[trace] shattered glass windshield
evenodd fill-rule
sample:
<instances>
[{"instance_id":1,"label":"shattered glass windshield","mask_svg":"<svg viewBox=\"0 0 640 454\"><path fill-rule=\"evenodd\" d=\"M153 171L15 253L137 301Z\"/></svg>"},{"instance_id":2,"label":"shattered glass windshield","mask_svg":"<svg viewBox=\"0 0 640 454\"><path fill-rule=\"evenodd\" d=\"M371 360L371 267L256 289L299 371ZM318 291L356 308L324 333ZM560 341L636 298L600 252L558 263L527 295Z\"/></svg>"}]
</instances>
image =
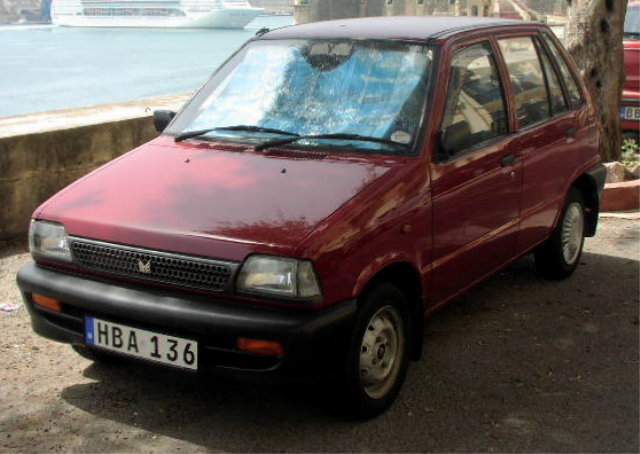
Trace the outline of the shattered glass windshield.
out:
<instances>
[{"instance_id":1,"label":"shattered glass windshield","mask_svg":"<svg viewBox=\"0 0 640 454\"><path fill-rule=\"evenodd\" d=\"M299 140L296 145L339 149L345 147L349 150L398 154L410 154L416 139L425 105L426 88L434 51L423 45L392 41L368 40L317 40L264 40L251 42L220 69L174 121L167 133L177 135L194 131L240 125L278 130L302 136L341 133L388 140L393 144L331 138L308 138ZM288 136L274 132L217 129L198 138L255 144Z\"/></svg>"}]
</instances>

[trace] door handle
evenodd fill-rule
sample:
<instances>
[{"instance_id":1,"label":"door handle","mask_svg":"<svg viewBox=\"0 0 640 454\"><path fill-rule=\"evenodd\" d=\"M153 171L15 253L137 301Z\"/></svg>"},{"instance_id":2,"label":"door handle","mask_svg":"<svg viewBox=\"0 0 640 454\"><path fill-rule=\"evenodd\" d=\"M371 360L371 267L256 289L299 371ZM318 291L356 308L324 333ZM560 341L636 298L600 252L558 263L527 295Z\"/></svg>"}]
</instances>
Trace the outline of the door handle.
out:
<instances>
[{"instance_id":1,"label":"door handle","mask_svg":"<svg viewBox=\"0 0 640 454\"><path fill-rule=\"evenodd\" d=\"M566 130L566 136L570 138L572 138L576 137L577 131L575 130L577 129L572 127Z\"/></svg>"},{"instance_id":2,"label":"door handle","mask_svg":"<svg viewBox=\"0 0 640 454\"><path fill-rule=\"evenodd\" d=\"M506 154L508 155L504 155L501 159L501 165L502 167L506 167L510 165L514 162L516 158L514 154Z\"/></svg>"}]
</instances>

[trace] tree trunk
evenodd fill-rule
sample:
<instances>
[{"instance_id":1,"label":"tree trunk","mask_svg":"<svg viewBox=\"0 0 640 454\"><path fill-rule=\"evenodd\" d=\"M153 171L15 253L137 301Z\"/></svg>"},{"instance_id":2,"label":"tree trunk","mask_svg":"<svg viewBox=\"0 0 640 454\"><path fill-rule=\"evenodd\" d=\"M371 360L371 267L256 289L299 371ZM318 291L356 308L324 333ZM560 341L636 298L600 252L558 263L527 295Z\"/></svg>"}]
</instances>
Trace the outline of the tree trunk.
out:
<instances>
[{"instance_id":1,"label":"tree trunk","mask_svg":"<svg viewBox=\"0 0 640 454\"><path fill-rule=\"evenodd\" d=\"M624 82L623 51L622 41L624 20L627 4L627 0L566 0L568 7L568 21L565 33L565 43L580 71L590 93L601 120L602 128L601 157L606 161L618 160L620 156L621 141L620 122L620 99Z\"/></svg>"}]
</instances>

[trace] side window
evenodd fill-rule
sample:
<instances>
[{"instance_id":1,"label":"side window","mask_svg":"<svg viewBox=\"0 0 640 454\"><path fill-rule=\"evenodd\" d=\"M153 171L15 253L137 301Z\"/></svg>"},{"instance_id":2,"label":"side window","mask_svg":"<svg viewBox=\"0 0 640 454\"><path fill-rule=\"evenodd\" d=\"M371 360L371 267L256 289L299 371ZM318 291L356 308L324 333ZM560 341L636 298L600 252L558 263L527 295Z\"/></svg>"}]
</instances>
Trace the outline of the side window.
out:
<instances>
[{"instance_id":1,"label":"side window","mask_svg":"<svg viewBox=\"0 0 640 454\"><path fill-rule=\"evenodd\" d=\"M573 109L582 105L583 101L577 83L566 62L560 53L556 45L546 33L543 36L548 48L559 67L563 81L564 80L570 103Z\"/></svg>"},{"instance_id":2,"label":"side window","mask_svg":"<svg viewBox=\"0 0 640 454\"><path fill-rule=\"evenodd\" d=\"M457 52L453 59L443 122L439 160L446 160L461 154L469 149L507 133L507 118L504 97L499 75L489 44L478 44L463 49Z\"/></svg>"},{"instance_id":3,"label":"side window","mask_svg":"<svg viewBox=\"0 0 640 454\"><path fill-rule=\"evenodd\" d=\"M515 95L517 112L521 128L544 120L551 116L544 76L532 36L500 39L499 44L509 71L510 79Z\"/></svg>"},{"instance_id":4,"label":"side window","mask_svg":"<svg viewBox=\"0 0 640 454\"><path fill-rule=\"evenodd\" d=\"M544 49L540 48L540 52L549 90L549 98L552 115L556 115L568 110L568 108L557 73L554 68L549 57Z\"/></svg>"}]
</instances>

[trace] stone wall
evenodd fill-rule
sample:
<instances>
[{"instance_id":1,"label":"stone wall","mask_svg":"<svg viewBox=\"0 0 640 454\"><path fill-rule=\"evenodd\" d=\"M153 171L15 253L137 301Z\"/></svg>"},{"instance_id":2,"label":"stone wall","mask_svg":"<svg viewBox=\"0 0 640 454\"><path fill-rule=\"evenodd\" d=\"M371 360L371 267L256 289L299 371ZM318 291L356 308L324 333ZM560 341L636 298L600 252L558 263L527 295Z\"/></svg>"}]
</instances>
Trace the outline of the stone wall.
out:
<instances>
[{"instance_id":1,"label":"stone wall","mask_svg":"<svg viewBox=\"0 0 640 454\"><path fill-rule=\"evenodd\" d=\"M478 0L472 5L466 0L425 0L421 1L415 0L365 0L293 0L296 23L304 23L325 20L338 19L356 17L410 15L471 15L471 7L476 4L480 15L493 11L493 0Z\"/></svg>"},{"instance_id":2,"label":"stone wall","mask_svg":"<svg viewBox=\"0 0 640 454\"><path fill-rule=\"evenodd\" d=\"M523 3L529 8L540 14L545 15L566 15L567 2L562 0L524 0Z\"/></svg>"},{"instance_id":3,"label":"stone wall","mask_svg":"<svg viewBox=\"0 0 640 454\"><path fill-rule=\"evenodd\" d=\"M70 183L105 163L153 138L157 135L152 123L152 111L159 108L178 110L188 97L188 93L116 104L102 105L19 116L0 118L0 247L12 243L25 241L31 214L45 200Z\"/></svg>"},{"instance_id":4,"label":"stone wall","mask_svg":"<svg viewBox=\"0 0 640 454\"><path fill-rule=\"evenodd\" d=\"M291 5L291 0L248 0L253 7L264 8L269 12L276 13L293 13L293 8Z\"/></svg>"},{"instance_id":5,"label":"stone wall","mask_svg":"<svg viewBox=\"0 0 640 454\"><path fill-rule=\"evenodd\" d=\"M13 23L20 19L22 10L27 10L35 13L41 10L41 0L0 0L0 24Z\"/></svg>"},{"instance_id":6,"label":"stone wall","mask_svg":"<svg viewBox=\"0 0 640 454\"><path fill-rule=\"evenodd\" d=\"M342 18L360 17L361 13L361 6L358 0L294 0L294 9L295 21L299 24L318 21Z\"/></svg>"}]
</instances>

